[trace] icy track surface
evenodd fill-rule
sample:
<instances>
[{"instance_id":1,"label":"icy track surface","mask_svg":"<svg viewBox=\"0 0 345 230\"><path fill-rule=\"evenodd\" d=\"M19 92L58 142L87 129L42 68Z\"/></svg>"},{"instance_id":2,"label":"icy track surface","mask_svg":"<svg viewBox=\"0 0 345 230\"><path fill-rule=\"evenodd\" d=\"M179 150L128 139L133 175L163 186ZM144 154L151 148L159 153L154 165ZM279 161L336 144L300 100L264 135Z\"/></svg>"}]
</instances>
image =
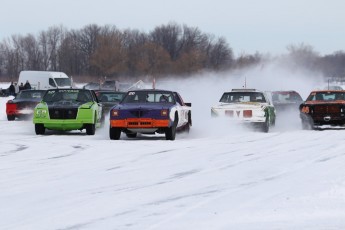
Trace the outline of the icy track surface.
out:
<instances>
[{"instance_id":1,"label":"icy track surface","mask_svg":"<svg viewBox=\"0 0 345 230\"><path fill-rule=\"evenodd\" d=\"M1 99L0 134L1 147L0 152L0 229L57 229L62 230L85 229L151 229L174 230L181 229L216 230L250 230L305 229L312 230L345 229L345 130L304 131L297 126L278 124L269 134L240 129L235 130L224 123L219 125L205 122L209 119L209 109L199 120L194 112L195 121L189 135L177 135L176 141L166 141L163 136L140 136L134 139L128 139L123 135L119 141L110 141L108 135L108 124L102 129L98 129L95 136L88 136L83 132L49 132L43 136L35 136L34 127L31 121L7 121L5 114L5 99Z\"/></svg>"}]
</instances>

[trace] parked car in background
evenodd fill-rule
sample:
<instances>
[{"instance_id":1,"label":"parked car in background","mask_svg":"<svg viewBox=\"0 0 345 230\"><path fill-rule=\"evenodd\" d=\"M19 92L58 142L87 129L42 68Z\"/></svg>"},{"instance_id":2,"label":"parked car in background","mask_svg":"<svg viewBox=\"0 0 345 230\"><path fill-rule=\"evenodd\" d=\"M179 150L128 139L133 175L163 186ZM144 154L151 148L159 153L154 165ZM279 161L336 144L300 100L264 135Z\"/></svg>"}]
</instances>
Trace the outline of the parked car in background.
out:
<instances>
[{"instance_id":1,"label":"parked car in background","mask_svg":"<svg viewBox=\"0 0 345 230\"><path fill-rule=\"evenodd\" d=\"M276 114L275 113L275 109L264 92L254 89L234 89L229 92L224 92L219 102L211 108L211 113L212 117L224 117L228 118L233 121L240 123L249 124L255 127L259 128L264 132L268 132L271 126L275 125Z\"/></svg>"},{"instance_id":2,"label":"parked car in background","mask_svg":"<svg viewBox=\"0 0 345 230\"><path fill-rule=\"evenodd\" d=\"M111 108L110 113L110 126L109 135L111 140L118 140L120 137L122 132L126 133L127 137L132 138L136 137L137 133L148 134L156 134L154 133L165 134L166 140L175 140L176 131L184 131L189 132L189 129L192 124L191 111L191 103L184 103L180 95L176 92L165 90L154 90L138 90L128 91L123 100L117 105Z\"/></svg>"},{"instance_id":3,"label":"parked car in background","mask_svg":"<svg viewBox=\"0 0 345 230\"><path fill-rule=\"evenodd\" d=\"M304 103L301 104L299 108L300 110L300 116L302 123L302 128L305 129L314 129L314 128L326 125L337 126L341 126L345 125L345 90L318 90L316 91L312 91Z\"/></svg>"},{"instance_id":4,"label":"parked car in background","mask_svg":"<svg viewBox=\"0 0 345 230\"><path fill-rule=\"evenodd\" d=\"M81 130L86 129L87 135L95 135L95 129L101 125L102 107L99 103L94 91L82 89L53 89L47 91L43 97L42 101L35 107L33 122L35 125L35 131L37 135L44 134L46 129L67 131L74 130Z\"/></svg>"},{"instance_id":5,"label":"parked car in background","mask_svg":"<svg viewBox=\"0 0 345 230\"><path fill-rule=\"evenodd\" d=\"M90 82L88 83L82 87L83 89L96 90L100 90L100 83L92 82Z\"/></svg>"},{"instance_id":6,"label":"parked car in background","mask_svg":"<svg viewBox=\"0 0 345 230\"><path fill-rule=\"evenodd\" d=\"M116 80L107 80L105 81L101 84L101 85L100 89L103 90L107 90L118 91L118 84Z\"/></svg>"},{"instance_id":7,"label":"parked car in background","mask_svg":"<svg viewBox=\"0 0 345 230\"><path fill-rule=\"evenodd\" d=\"M45 92L45 90L22 90L16 95L14 99L8 100L6 104L6 112L7 118L9 121L13 121L17 118L23 119L27 119L31 117L33 114L34 109L37 104L42 100L43 95Z\"/></svg>"},{"instance_id":8,"label":"parked car in background","mask_svg":"<svg viewBox=\"0 0 345 230\"><path fill-rule=\"evenodd\" d=\"M303 101L303 100L299 93L293 90L289 90L285 91L274 91L270 92L270 94L272 98L272 102L277 112L277 113L289 111L297 111L298 113L299 105L304 102Z\"/></svg>"}]
</instances>

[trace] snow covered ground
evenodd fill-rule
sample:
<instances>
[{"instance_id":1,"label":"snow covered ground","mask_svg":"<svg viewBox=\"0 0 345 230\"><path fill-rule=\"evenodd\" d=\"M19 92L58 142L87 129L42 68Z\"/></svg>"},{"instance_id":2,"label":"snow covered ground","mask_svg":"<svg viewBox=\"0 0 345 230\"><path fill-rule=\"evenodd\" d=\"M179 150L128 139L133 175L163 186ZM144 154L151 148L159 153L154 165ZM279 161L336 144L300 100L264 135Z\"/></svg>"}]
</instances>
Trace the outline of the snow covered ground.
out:
<instances>
[{"instance_id":1,"label":"snow covered ground","mask_svg":"<svg viewBox=\"0 0 345 230\"><path fill-rule=\"evenodd\" d=\"M206 86L199 82L200 92L189 83L180 88L181 95L193 103L193 126L189 135L177 135L176 141L166 141L163 136L140 136L134 139L128 139L123 135L119 141L109 141L107 126L97 130L95 136L88 136L83 132L49 132L43 136L35 136L32 121L7 121L5 114L5 103L8 98L0 98L0 229L57 229L61 230L82 229L152 229L175 230L179 229L218 230L250 230L305 229L316 230L345 229L345 130L337 129L329 129L321 131L301 131L298 117L289 117L278 122L277 126L268 133L255 132L210 119L210 106L220 98L224 85L215 90L205 90ZM206 85L213 89L213 85Z\"/></svg>"}]
</instances>

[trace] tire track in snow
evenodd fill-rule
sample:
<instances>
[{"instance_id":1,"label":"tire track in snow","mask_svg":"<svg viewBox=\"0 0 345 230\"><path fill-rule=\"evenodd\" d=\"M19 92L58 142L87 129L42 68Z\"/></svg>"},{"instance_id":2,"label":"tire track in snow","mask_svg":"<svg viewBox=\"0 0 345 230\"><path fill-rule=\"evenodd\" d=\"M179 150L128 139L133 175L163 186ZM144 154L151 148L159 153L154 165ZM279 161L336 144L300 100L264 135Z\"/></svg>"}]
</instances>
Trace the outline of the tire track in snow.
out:
<instances>
[{"instance_id":1,"label":"tire track in snow","mask_svg":"<svg viewBox=\"0 0 345 230\"><path fill-rule=\"evenodd\" d=\"M13 145L14 147L14 149L12 150L10 150L0 153L0 157L4 157L14 153L17 153L25 150L29 148L29 146L28 145L13 143L8 143L9 145Z\"/></svg>"}]
</instances>

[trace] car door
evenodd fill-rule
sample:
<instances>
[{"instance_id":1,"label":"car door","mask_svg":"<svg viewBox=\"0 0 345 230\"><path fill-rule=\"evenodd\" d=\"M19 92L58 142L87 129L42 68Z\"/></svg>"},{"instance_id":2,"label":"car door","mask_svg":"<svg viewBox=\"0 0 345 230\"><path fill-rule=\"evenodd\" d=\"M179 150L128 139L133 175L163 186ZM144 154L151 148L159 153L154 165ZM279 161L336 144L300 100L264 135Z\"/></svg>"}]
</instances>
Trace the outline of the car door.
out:
<instances>
[{"instance_id":1,"label":"car door","mask_svg":"<svg viewBox=\"0 0 345 230\"><path fill-rule=\"evenodd\" d=\"M188 113L190 109L190 107L186 106L183 101L180 95L176 92L174 92L175 102L176 100L178 114L179 118L178 127L185 125L188 121Z\"/></svg>"},{"instance_id":2,"label":"car door","mask_svg":"<svg viewBox=\"0 0 345 230\"><path fill-rule=\"evenodd\" d=\"M269 94L266 92L265 91L264 95L268 105L267 106L269 118L271 124L274 124L275 122L276 115L276 111L274 106L271 100L273 98L267 95Z\"/></svg>"},{"instance_id":3,"label":"car door","mask_svg":"<svg viewBox=\"0 0 345 230\"><path fill-rule=\"evenodd\" d=\"M100 123L103 115L103 106L99 101L94 91L92 90L90 90L91 93L94 101L96 105L97 117L97 122Z\"/></svg>"}]
</instances>

